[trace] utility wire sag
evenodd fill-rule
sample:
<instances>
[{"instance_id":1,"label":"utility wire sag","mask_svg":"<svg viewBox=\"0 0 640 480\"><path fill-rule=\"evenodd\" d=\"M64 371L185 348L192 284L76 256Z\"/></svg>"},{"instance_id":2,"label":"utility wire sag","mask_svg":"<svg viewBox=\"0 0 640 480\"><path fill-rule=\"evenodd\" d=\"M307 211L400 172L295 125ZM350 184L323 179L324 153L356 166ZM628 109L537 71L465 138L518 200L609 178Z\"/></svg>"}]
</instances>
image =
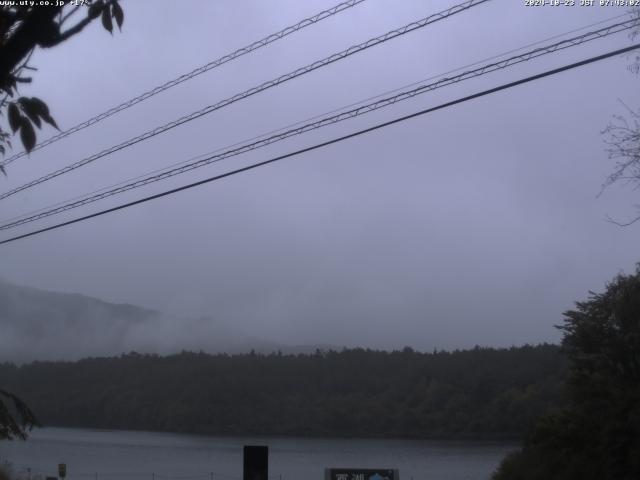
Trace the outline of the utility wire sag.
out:
<instances>
[{"instance_id":1,"label":"utility wire sag","mask_svg":"<svg viewBox=\"0 0 640 480\"><path fill-rule=\"evenodd\" d=\"M634 28L637 24L637 20L627 20L546 46L540 47L500 61L487 64L454 76L441 78L435 82L419 86L415 88L330 116L242 145L217 154L211 154L197 160L144 177L139 177L134 181L106 190L84 196L79 199L40 210L36 213L8 220L0 225L0 230L7 230L76 208L153 183L232 157L281 141L288 138L363 115L431 91L507 68L549 54Z\"/></svg>"},{"instance_id":2,"label":"utility wire sag","mask_svg":"<svg viewBox=\"0 0 640 480\"><path fill-rule=\"evenodd\" d=\"M305 28L357 5L367 0L348 0L329 9L320 12L297 23L225 55L176 78L143 93L110 109L59 133L35 145L31 152L38 150L99 122L148 99L162 92L204 73L261 48ZM8 158L0 163L3 167L28 154L27 152L23 151Z\"/></svg>"},{"instance_id":3,"label":"utility wire sag","mask_svg":"<svg viewBox=\"0 0 640 480\"><path fill-rule=\"evenodd\" d=\"M368 49L450 17L491 0L469 0L447 9L381 35L312 63L226 99L146 132L140 135L55 171L1 194L0 201L20 192L82 167L108 155L119 151L201 117L239 101L286 82Z\"/></svg>"},{"instance_id":4,"label":"utility wire sag","mask_svg":"<svg viewBox=\"0 0 640 480\"><path fill-rule=\"evenodd\" d=\"M87 220L144 203L212 182L277 162L287 158L296 156L359 136L439 110L447 108L478 98L557 74L629 52L640 48L640 43L616 50L534 75L530 76L470 95L385 122L339 137L260 162L166 191L94 213L0 241L0 245L9 243Z\"/></svg>"}]
</instances>

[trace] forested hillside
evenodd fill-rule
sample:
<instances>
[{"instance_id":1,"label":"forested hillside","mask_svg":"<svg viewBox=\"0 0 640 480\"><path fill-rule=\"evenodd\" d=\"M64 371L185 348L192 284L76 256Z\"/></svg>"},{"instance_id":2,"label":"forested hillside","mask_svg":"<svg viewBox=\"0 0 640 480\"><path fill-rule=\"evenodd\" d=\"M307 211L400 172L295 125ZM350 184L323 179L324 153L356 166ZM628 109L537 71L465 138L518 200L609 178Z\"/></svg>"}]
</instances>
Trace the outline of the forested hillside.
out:
<instances>
[{"instance_id":1,"label":"forested hillside","mask_svg":"<svg viewBox=\"0 0 640 480\"><path fill-rule=\"evenodd\" d=\"M561 387L565 366L557 346L542 345L505 349L476 348L467 351L419 353L408 348L393 352L352 349L340 351L318 352L314 355L212 355L186 352L170 356L140 355L135 353L111 358L92 358L74 362L37 362L20 366L7 363L0 365L0 384L23 397L45 425L154 430L204 433L334 436L451 437L488 437L520 435L533 419L561 402Z\"/></svg>"},{"instance_id":2,"label":"forested hillside","mask_svg":"<svg viewBox=\"0 0 640 480\"><path fill-rule=\"evenodd\" d=\"M15 285L0 279L0 361L26 362L36 360L77 360L85 357L118 355L132 350L152 353L171 354L183 349L233 353L244 352L254 349L263 352L269 352L280 349L293 353L314 351L317 346L299 345L286 346L248 335L236 327L232 327L218 319L209 317L177 318L152 310L129 304L118 304L83 295L41 290L29 287Z\"/></svg>"}]
</instances>

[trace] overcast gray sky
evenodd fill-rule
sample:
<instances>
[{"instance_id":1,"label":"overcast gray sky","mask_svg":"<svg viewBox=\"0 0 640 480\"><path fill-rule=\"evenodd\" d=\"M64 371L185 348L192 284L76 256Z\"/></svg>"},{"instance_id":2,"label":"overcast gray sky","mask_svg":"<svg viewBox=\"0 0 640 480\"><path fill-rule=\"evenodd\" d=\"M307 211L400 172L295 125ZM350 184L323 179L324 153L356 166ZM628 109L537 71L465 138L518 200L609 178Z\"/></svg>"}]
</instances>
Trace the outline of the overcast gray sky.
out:
<instances>
[{"instance_id":1,"label":"overcast gray sky","mask_svg":"<svg viewBox=\"0 0 640 480\"><path fill-rule=\"evenodd\" d=\"M133 208L1 247L1 276L14 283L142 305L180 316L209 316L264 338L288 343L327 343L378 347L459 348L479 345L504 346L557 340L561 313L621 271L632 271L638 256L640 223L623 229L605 221L607 213L623 220L633 215L639 192L615 186L595 198L611 167L601 133L613 115L625 112L621 101L638 108L640 79L627 70L628 58L615 58L398 124L380 131ZM523 0L495 0L252 97L1 202L2 219L51 204L464 65L623 13L622 7L526 7ZM124 31L111 36L97 23L60 47L34 54L34 83L21 93L46 99L59 125L64 129L170 79L334 4L331 0L207 1L124 0ZM0 187L4 191L173 119L384 32L452 5L448 1L368 0L361 5L188 82L12 164ZM276 155L524 76L630 44L626 34L621 34L431 93L396 106L195 171L36 225L44 226Z\"/></svg>"}]
</instances>

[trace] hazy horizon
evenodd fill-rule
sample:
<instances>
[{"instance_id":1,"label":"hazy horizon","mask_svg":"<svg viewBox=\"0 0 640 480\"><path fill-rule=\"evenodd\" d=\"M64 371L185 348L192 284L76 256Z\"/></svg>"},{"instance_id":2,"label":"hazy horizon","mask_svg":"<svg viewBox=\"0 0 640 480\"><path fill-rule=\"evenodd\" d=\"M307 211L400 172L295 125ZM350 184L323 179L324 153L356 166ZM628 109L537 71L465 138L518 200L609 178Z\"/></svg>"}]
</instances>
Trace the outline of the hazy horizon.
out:
<instances>
[{"instance_id":1,"label":"hazy horizon","mask_svg":"<svg viewBox=\"0 0 640 480\"><path fill-rule=\"evenodd\" d=\"M0 325L0 363L5 361L20 364L42 361L74 361L86 358L116 357L134 352L142 354L173 355L185 351L190 352L245 354L254 351L259 354L313 354L316 350L329 351L358 348L388 351L398 351L408 347L422 353L431 353L435 350L451 352L457 350L434 347L428 350L406 345L373 346L354 342L339 344L310 343L306 344L289 344L257 337L215 318L178 318L130 304L113 304L80 294L63 293L13 285L0 278L0 318L5 319ZM467 348L509 348L534 345L527 343L522 345L476 345ZM84 340L77 342L78 335Z\"/></svg>"},{"instance_id":2,"label":"hazy horizon","mask_svg":"<svg viewBox=\"0 0 640 480\"><path fill-rule=\"evenodd\" d=\"M623 229L606 221L607 215L623 220L633 215L638 191L614 185L597 196L614 163L607 159L602 129L628 105L637 108L639 76L628 71L629 57L618 57L444 110L361 137L163 199L3 246L0 276L11 283L154 309L173 319L159 333L166 348L200 340L197 328L191 334L181 319L207 317L236 333L288 345L341 345L392 349L407 346L423 351L490 346L498 347L559 341L562 313L622 272L631 272L640 258L637 239L640 222ZM620 8L524 8L521 2L493 1L404 36L250 98L0 202L0 216L5 219L49 205L444 72L624 13ZM337 3L328 0L251 2L244 9L229 1L195 1L176 18L172 1L151 10L146 2L123 2L125 21L122 31L109 35L97 21L80 35L55 48L34 52L34 83L21 85L21 95L42 97L63 130L159 84ZM183 84L8 166L8 178L0 178L2 192L185 114L453 4L442 0L432 2L368 0L359 6ZM379 112L323 129L54 218L66 220L303 147L509 81L631 44L627 33L622 33L426 94ZM71 331L54 333L81 347L83 338ZM42 129L40 140L55 134L54 129Z\"/></svg>"}]
</instances>

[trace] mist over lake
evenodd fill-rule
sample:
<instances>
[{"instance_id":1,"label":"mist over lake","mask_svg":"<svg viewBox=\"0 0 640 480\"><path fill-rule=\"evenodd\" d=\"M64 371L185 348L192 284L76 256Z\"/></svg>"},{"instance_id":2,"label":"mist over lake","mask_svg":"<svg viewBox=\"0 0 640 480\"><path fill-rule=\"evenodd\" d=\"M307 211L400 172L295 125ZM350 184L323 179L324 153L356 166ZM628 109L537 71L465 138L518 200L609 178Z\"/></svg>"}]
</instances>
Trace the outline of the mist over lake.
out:
<instances>
[{"instance_id":1,"label":"mist over lake","mask_svg":"<svg viewBox=\"0 0 640 480\"><path fill-rule=\"evenodd\" d=\"M515 443L499 442L428 441L352 439L317 439L301 438L208 436L130 431L109 431L57 428L46 428L34 431L28 442L4 442L0 444L0 461L9 460L17 470L25 472L30 466L32 475L56 475L58 463L66 462L69 480L212 480L218 480L242 478L242 446L249 444L269 445L270 450L269 478L286 480L301 479L309 480L322 479L326 467L359 467L398 468L401 480L477 480L488 479L502 457L515 448Z\"/></svg>"}]
</instances>

